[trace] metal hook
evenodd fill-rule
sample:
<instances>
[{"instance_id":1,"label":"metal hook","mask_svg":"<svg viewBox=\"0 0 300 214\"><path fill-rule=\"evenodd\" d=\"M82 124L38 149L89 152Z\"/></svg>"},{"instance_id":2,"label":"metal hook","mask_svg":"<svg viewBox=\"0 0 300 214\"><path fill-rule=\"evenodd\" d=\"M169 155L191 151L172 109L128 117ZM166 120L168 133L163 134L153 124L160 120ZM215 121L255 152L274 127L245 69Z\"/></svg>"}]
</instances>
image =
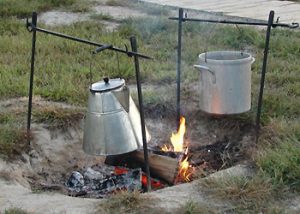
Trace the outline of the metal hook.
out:
<instances>
[{"instance_id":1,"label":"metal hook","mask_svg":"<svg viewBox=\"0 0 300 214\"><path fill-rule=\"evenodd\" d=\"M297 23L293 22L293 23L288 25L288 27L292 29L297 28L299 27L299 23Z\"/></svg>"},{"instance_id":2,"label":"metal hook","mask_svg":"<svg viewBox=\"0 0 300 214\"><path fill-rule=\"evenodd\" d=\"M132 54L128 51L128 48L126 44L124 44L126 53L129 57L132 57L134 55Z\"/></svg>"},{"instance_id":3,"label":"metal hook","mask_svg":"<svg viewBox=\"0 0 300 214\"><path fill-rule=\"evenodd\" d=\"M28 17L26 19L26 29L30 32L34 31L33 30L32 23L29 22Z\"/></svg>"},{"instance_id":4,"label":"metal hook","mask_svg":"<svg viewBox=\"0 0 300 214\"><path fill-rule=\"evenodd\" d=\"M96 54L104 50L109 49L113 47L114 46L110 44L108 45L104 45L100 47L99 47L94 51L91 53Z\"/></svg>"}]
</instances>

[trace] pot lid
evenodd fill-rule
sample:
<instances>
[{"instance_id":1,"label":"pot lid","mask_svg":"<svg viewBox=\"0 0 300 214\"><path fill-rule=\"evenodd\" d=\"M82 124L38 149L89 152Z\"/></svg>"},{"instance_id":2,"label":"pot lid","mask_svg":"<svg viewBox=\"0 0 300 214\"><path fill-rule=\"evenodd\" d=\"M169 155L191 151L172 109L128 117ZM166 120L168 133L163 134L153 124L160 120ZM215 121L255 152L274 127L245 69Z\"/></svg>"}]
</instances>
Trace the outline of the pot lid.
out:
<instances>
[{"instance_id":1,"label":"pot lid","mask_svg":"<svg viewBox=\"0 0 300 214\"><path fill-rule=\"evenodd\" d=\"M105 92L113 90L121 87L124 86L125 82L125 80L120 78L114 79L104 78L103 81L100 81L95 83L90 86L90 91L93 92Z\"/></svg>"}]
</instances>

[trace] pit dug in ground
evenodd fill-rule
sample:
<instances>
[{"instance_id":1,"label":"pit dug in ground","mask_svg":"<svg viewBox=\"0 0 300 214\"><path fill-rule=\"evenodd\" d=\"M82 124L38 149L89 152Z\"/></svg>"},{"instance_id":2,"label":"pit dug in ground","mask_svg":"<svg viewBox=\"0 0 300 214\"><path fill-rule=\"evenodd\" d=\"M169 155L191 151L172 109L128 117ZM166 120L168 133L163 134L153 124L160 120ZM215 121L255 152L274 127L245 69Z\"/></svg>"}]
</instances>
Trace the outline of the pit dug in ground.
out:
<instances>
[{"instance_id":1,"label":"pit dug in ground","mask_svg":"<svg viewBox=\"0 0 300 214\"><path fill-rule=\"evenodd\" d=\"M95 198L103 198L121 190L134 190L145 191L146 179L143 169L143 161L132 161L132 153L126 154L127 158L116 157L107 159L102 156L91 156L84 153L82 149L83 125L83 118L85 109L60 103L50 102L35 96L34 101L35 111L33 115L32 140L28 153L17 153L12 160L1 163L1 173L6 175L8 180L15 180L23 185L31 188L33 192L54 191L71 196ZM172 133L176 132L175 112L171 105L157 104L149 104L145 106L146 124L152 137L151 141L148 143L150 156L157 155L177 163L179 168L175 168L164 161L158 161L167 165L162 167L163 172L169 167L174 169L173 175L174 179L167 179L151 169L151 183L154 190L191 181L248 160L254 141L254 129L248 116L244 117L237 116L217 117L207 115L199 111L196 103L189 103L188 107L184 109L186 128L184 136L185 147L183 152L161 151L164 146L172 147L170 139ZM1 104L7 113L17 112L25 117L27 100L22 98L5 101ZM178 174L180 170L180 164L185 160L193 171L188 172L187 179ZM49 115L68 113L66 117L57 124ZM142 160L139 151L135 151L135 160ZM43 119L41 112L48 116Z\"/></svg>"}]
</instances>

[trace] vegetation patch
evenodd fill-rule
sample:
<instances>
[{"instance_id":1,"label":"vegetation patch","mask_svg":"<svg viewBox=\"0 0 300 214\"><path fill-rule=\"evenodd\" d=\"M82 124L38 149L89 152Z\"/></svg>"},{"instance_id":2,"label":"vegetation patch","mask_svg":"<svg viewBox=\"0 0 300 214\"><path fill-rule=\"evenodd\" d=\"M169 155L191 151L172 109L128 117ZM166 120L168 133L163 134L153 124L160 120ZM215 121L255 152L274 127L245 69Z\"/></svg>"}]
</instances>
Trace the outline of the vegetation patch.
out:
<instances>
[{"instance_id":1,"label":"vegetation patch","mask_svg":"<svg viewBox=\"0 0 300 214\"><path fill-rule=\"evenodd\" d=\"M207 204L202 204L198 202L196 202L192 200L188 200L179 210L175 211L175 213L180 214L216 214L218 213L216 209L211 204L210 206Z\"/></svg>"},{"instance_id":2,"label":"vegetation patch","mask_svg":"<svg viewBox=\"0 0 300 214\"><path fill-rule=\"evenodd\" d=\"M262 172L269 176L274 186L278 186L280 187L285 185L295 190L300 192L300 144L299 139L293 137L289 137L282 140L278 140L277 146L271 145L259 152L258 158L257 159L257 163L260 168Z\"/></svg>"},{"instance_id":3,"label":"vegetation patch","mask_svg":"<svg viewBox=\"0 0 300 214\"><path fill-rule=\"evenodd\" d=\"M101 212L101 211L108 214L121 213L128 213L132 214L145 213L156 213L159 211L156 209L150 208L150 205L153 205L155 202L155 200L151 198L151 199L143 197L140 192L136 191L131 192L125 191L121 191L113 195L106 201L100 205L98 207L98 211Z\"/></svg>"},{"instance_id":4,"label":"vegetation patch","mask_svg":"<svg viewBox=\"0 0 300 214\"><path fill-rule=\"evenodd\" d=\"M26 130L14 127L8 126L0 126L0 157L6 159L11 159L22 154L24 152L30 151L29 150L28 139L29 137Z\"/></svg>"},{"instance_id":5,"label":"vegetation patch","mask_svg":"<svg viewBox=\"0 0 300 214\"><path fill-rule=\"evenodd\" d=\"M128 6L130 5L130 1L126 0L108 0L107 2L106 0L106 5L109 6L120 6L125 7L123 6Z\"/></svg>"},{"instance_id":6,"label":"vegetation patch","mask_svg":"<svg viewBox=\"0 0 300 214\"><path fill-rule=\"evenodd\" d=\"M244 177L232 177L216 178L212 178L204 179L201 183L201 187L205 186L209 193L219 197L221 199L226 201L229 200L234 206L233 211L239 213L252 213L267 212L271 210L278 210L277 207L272 206L272 203L275 198L274 197L278 196L274 190L270 178L260 175L256 175L252 178Z\"/></svg>"},{"instance_id":7,"label":"vegetation patch","mask_svg":"<svg viewBox=\"0 0 300 214\"><path fill-rule=\"evenodd\" d=\"M33 111L33 120L38 123L44 123L48 124L51 129L61 129L63 130L69 127L76 127L81 119L83 118L83 113L82 111L77 109L57 108L57 107L50 106L48 107L44 107Z\"/></svg>"},{"instance_id":8,"label":"vegetation patch","mask_svg":"<svg viewBox=\"0 0 300 214\"><path fill-rule=\"evenodd\" d=\"M17 208L13 207L15 208L10 208L5 210L4 213L5 214L28 214L28 212L20 208Z\"/></svg>"},{"instance_id":9,"label":"vegetation patch","mask_svg":"<svg viewBox=\"0 0 300 214\"><path fill-rule=\"evenodd\" d=\"M63 0L65 1L57 0L45 0L41 1L37 0L21 0L23 1L17 0L1 0L0 3L0 16L3 17L15 16L19 18L24 18L32 13L32 11L40 12L44 11L49 10L56 7L72 5L77 1L75 0Z\"/></svg>"}]
</instances>

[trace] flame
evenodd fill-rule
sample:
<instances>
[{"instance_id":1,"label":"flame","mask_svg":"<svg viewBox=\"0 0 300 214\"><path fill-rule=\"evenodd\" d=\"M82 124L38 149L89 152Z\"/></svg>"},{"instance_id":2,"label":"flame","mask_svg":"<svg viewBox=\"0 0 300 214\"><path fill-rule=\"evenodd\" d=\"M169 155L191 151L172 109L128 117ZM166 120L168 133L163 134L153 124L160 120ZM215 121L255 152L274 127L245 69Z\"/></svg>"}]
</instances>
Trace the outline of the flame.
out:
<instances>
[{"instance_id":1,"label":"flame","mask_svg":"<svg viewBox=\"0 0 300 214\"><path fill-rule=\"evenodd\" d=\"M179 128L177 133L172 133L172 135L170 139L174 149L174 152L182 152L184 149L184 137L186 130L185 122L185 118L183 117L180 118L180 123Z\"/></svg>"},{"instance_id":2,"label":"flame","mask_svg":"<svg viewBox=\"0 0 300 214\"><path fill-rule=\"evenodd\" d=\"M161 150L165 152L172 151L173 151L172 147L165 144L161 149Z\"/></svg>"},{"instance_id":3,"label":"flame","mask_svg":"<svg viewBox=\"0 0 300 214\"><path fill-rule=\"evenodd\" d=\"M177 133L172 133L170 140L172 144L172 146L169 146L165 144L161 149L166 152L170 151L179 152L183 152L184 150L184 136L186 131L185 118L183 117L180 118L180 124Z\"/></svg>"},{"instance_id":4,"label":"flame","mask_svg":"<svg viewBox=\"0 0 300 214\"><path fill-rule=\"evenodd\" d=\"M180 120L180 124L177 133L172 133L172 135L170 139L172 144L172 146L164 145L161 149L166 152L171 151L184 153L186 155L188 154L188 149L187 145L188 145L184 140L184 136L186 131L185 118L181 116ZM192 180L190 178L194 171L194 167L191 166L188 161L188 156L183 157L187 157L180 161L179 166L179 170L178 175L176 180L188 181Z\"/></svg>"},{"instance_id":5,"label":"flame","mask_svg":"<svg viewBox=\"0 0 300 214\"><path fill-rule=\"evenodd\" d=\"M194 167L191 166L188 161L188 157L187 157L182 161L180 162L179 166L179 170L178 177L185 181L189 182L191 180L190 178L194 171Z\"/></svg>"}]
</instances>

